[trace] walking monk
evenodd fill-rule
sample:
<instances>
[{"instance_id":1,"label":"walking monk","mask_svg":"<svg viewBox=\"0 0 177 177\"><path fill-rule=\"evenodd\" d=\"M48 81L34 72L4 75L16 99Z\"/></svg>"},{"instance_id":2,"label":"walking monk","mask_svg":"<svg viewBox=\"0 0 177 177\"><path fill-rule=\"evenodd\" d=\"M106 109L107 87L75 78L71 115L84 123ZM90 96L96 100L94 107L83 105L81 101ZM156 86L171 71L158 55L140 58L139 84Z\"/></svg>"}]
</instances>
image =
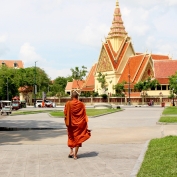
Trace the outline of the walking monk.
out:
<instances>
[{"instance_id":1,"label":"walking monk","mask_svg":"<svg viewBox=\"0 0 177 177\"><path fill-rule=\"evenodd\" d=\"M87 126L88 118L86 114L85 106L82 102L78 100L78 95L77 91L73 91L72 94L72 101L68 101L65 106L64 112L65 116L65 123L67 127L68 137L68 147L70 147L70 152L68 157L71 158L77 159L77 155L79 148L80 147L81 147L83 142L90 138L91 134L90 135L90 130L88 130L88 124ZM75 151L72 150L75 148Z\"/></svg>"}]
</instances>

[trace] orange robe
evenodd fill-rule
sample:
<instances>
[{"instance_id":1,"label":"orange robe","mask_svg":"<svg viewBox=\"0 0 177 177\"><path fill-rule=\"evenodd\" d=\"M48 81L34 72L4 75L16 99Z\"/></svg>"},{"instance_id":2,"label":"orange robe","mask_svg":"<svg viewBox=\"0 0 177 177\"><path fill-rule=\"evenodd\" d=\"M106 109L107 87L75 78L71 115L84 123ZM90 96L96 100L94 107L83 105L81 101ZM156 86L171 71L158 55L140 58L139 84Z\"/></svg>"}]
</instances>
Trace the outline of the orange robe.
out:
<instances>
[{"instance_id":1,"label":"orange robe","mask_svg":"<svg viewBox=\"0 0 177 177\"><path fill-rule=\"evenodd\" d=\"M85 105L80 101L74 98L72 101L68 101L65 106L64 112L65 116L65 123L67 127L68 135L68 146L72 148L76 147L77 146L82 146L82 143L88 139L89 139L91 135L89 130L88 129L88 124L87 126L88 118L86 114Z\"/></svg>"}]
</instances>

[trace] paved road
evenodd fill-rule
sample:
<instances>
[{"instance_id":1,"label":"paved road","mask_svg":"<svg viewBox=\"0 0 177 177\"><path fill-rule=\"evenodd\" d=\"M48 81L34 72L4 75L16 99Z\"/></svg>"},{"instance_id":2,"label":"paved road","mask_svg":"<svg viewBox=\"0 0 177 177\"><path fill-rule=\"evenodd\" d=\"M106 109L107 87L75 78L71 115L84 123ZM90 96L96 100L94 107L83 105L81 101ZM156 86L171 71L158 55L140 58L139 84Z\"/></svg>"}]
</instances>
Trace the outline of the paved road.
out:
<instances>
[{"instance_id":1,"label":"paved road","mask_svg":"<svg viewBox=\"0 0 177 177\"><path fill-rule=\"evenodd\" d=\"M147 140L154 138L159 138L168 135L177 135L177 125L156 125L163 109L159 107L150 108L152 107L134 108L126 108L124 111L99 117L89 119L89 128L92 129L92 137L84 143L82 148L79 151L79 160L67 159L68 149L66 145L67 138L66 131L62 118L51 118L47 113L43 113L34 115L18 116L6 116L0 120L0 126L28 128L59 128L55 130L40 130L18 131L0 131L0 176L3 177L12 176L39 177L57 177L64 176L73 177L78 176L89 177L96 176L125 177L129 176L136 171L137 161L145 147Z\"/></svg>"}]
</instances>

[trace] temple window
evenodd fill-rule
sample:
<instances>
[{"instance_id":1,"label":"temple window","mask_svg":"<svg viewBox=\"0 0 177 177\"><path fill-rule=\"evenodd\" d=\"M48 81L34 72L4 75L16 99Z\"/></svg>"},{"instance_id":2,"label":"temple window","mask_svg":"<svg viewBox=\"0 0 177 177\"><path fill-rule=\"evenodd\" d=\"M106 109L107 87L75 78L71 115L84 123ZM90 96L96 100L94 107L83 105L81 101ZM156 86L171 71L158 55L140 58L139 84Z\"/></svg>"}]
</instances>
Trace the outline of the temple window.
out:
<instances>
[{"instance_id":1,"label":"temple window","mask_svg":"<svg viewBox=\"0 0 177 177\"><path fill-rule=\"evenodd\" d=\"M161 90L161 86L157 86L157 90Z\"/></svg>"},{"instance_id":2,"label":"temple window","mask_svg":"<svg viewBox=\"0 0 177 177\"><path fill-rule=\"evenodd\" d=\"M166 85L162 85L162 90L166 90Z\"/></svg>"},{"instance_id":3,"label":"temple window","mask_svg":"<svg viewBox=\"0 0 177 177\"><path fill-rule=\"evenodd\" d=\"M155 90L157 88L153 87L152 86L151 90Z\"/></svg>"}]
</instances>

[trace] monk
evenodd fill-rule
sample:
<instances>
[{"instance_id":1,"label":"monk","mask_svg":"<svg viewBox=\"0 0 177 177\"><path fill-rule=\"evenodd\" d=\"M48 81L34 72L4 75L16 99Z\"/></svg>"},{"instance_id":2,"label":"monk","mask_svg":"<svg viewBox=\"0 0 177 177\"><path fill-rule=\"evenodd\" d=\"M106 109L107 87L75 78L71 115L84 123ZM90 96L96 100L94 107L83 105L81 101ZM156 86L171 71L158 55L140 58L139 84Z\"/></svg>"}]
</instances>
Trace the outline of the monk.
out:
<instances>
[{"instance_id":1,"label":"monk","mask_svg":"<svg viewBox=\"0 0 177 177\"><path fill-rule=\"evenodd\" d=\"M90 138L91 134L89 129L88 131L88 127L87 122L88 122L88 118L86 114L85 106L82 102L78 100L78 95L77 91L73 91L75 92L72 92L72 100L67 102L65 106L64 112L65 116L65 123L67 127L68 137L68 147L70 147L70 152L68 157L71 158L77 159L77 155L79 148L80 147L81 147L83 142ZM75 147L75 151L73 150Z\"/></svg>"}]
</instances>

